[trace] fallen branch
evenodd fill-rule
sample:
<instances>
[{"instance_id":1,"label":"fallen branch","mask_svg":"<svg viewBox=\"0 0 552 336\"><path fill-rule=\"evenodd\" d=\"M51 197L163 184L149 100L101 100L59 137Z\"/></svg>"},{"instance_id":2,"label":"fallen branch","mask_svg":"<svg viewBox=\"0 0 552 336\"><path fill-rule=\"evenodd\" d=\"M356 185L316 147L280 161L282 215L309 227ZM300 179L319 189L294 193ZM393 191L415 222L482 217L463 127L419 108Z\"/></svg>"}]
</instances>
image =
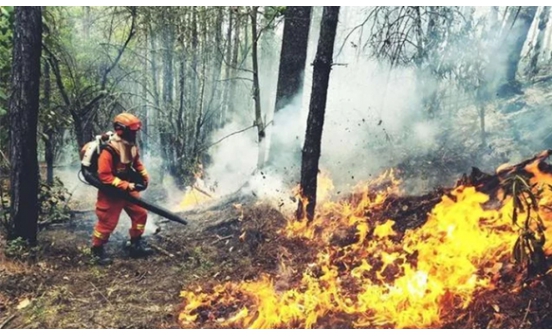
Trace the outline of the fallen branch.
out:
<instances>
[{"instance_id":1,"label":"fallen branch","mask_svg":"<svg viewBox=\"0 0 552 336\"><path fill-rule=\"evenodd\" d=\"M158 246L154 244L150 243L149 245L154 249L159 252L171 258L175 257L173 256L175 255Z\"/></svg>"},{"instance_id":2,"label":"fallen branch","mask_svg":"<svg viewBox=\"0 0 552 336\"><path fill-rule=\"evenodd\" d=\"M113 305L111 303L103 293L91 282L89 282L102 297L108 304L109 306L113 307Z\"/></svg>"},{"instance_id":3,"label":"fallen branch","mask_svg":"<svg viewBox=\"0 0 552 336\"><path fill-rule=\"evenodd\" d=\"M221 237L217 235L218 239L216 240L212 243L213 245L221 241L227 240L232 238L233 236L234 235L230 235L222 237Z\"/></svg>"},{"instance_id":4,"label":"fallen branch","mask_svg":"<svg viewBox=\"0 0 552 336\"><path fill-rule=\"evenodd\" d=\"M211 198L212 198L214 197L205 191L194 185L192 187L198 191Z\"/></svg>"},{"instance_id":5,"label":"fallen branch","mask_svg":"<svg viewBox=\"0 0 552 336\"><path fill-rule=\"evenodd\" d=\"M10 164L10 162L3 152L0 150L0 154L7 163L9 166Z\"/></svg>"},{"instance_id":6,"label":"fallen branch","mask_svg":"<svg viewBox=\"0 0 552 336\"><path fill-rule=\"evenodd\" d=\"M0 325L0 329L5 329L3 328L14 319L15 319L16 315L17 314L14 314L10 316L5 320Z\"/></svg>"},{"instance_id":7,"label":"fallen branch","mask_svg":"<svg viewBox=\"0 0 552 336\"><path fill-rule=\"evenodd\" d=\"M530 299L527 307L526 310L524 317L519 327L517 328L521 328L524 324L527 318L530 308L532 301L532 299Z\"/></svg>"},{"instance_id":8,"label":"fallen branch","mask_svg":"<svg viewBox=\"0 0 552 336\"><path fill-rule=\"evenodd\" d=\"M86 210L71 210L70 213L77 214L90 213L95 212L95 209L88 209Z\"/></svg>"}]
</instances>

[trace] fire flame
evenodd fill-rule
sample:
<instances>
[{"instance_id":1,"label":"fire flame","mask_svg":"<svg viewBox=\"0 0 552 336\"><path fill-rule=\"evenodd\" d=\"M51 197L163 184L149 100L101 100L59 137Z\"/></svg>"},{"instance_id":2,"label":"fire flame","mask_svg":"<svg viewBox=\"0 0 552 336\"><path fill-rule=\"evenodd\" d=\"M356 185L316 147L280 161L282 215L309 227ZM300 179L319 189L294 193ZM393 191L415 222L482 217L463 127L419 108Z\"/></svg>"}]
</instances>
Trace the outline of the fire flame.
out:
<instances>
[{"instance_id":1,"label":"fire flame","mask_svg":"<svg viewBox=\"0 0 552 336\"><path fill-rule=\"evenodd\" d=\"M398 239L393 220L375 222L371 215L374 211L381 210L387 198L400 193L400 182L392 169L370 183L355 186L352 197L339 201L327 200L317 205L317 216L311 224L291 220L281 234L290 237L302 237L318 251L316 262L303 271L301 279L291 281L285 289L275 285L276 278L265 274L253 282L227 282L206 290L202 288L181 292L185 305L179 317L182 326L195 328L200 323L210 322L222 327L257 328L308 328L346 323L350 326L360 328L391 327L396 328L424 328L441 326L454 310L467 308L477 292L494 288L501 267L510 261L512 248L519 234L512 222L513 200L508 196L497 206L491 209L482 207L491 198L474 187L459 186L443 197L431 211L425 224L416 229L408 230ZM552 190L544 187L539 199L539 211L528 216L540 215L544 222L547 236L552 235L552 215L546 206L552 203ZM552 183L552 176L539 170L537 163L526 166L525 170L533 174L531 181L537 187ZM355 242L342 247L331 243L332 234L342 229L355 231ZM549 240L544 246L545 254L552 254L552 244ZM520 214L519 221L524 221L528 214ZM320 185L332 185L326 181Z\"/></svg>"}]
</instances>

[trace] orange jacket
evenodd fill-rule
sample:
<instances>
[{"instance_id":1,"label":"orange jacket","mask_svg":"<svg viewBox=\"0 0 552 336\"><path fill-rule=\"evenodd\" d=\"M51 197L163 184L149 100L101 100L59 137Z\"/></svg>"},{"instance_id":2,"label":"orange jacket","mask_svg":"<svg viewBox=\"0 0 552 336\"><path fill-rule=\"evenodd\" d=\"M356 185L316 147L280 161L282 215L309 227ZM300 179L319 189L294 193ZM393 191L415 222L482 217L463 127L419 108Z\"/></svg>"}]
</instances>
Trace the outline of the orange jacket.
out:
<instances>
[{"instance_id":1,"label":"orange jacket","mask_svg":"<svg viewBox=\"0 0 552 336\"><path fill-rule=\"evenodd\" d=\"M117 160L116 165L113 159L111 152L107 150L103 150L100 154L98 160L98 178L105 184L110 184L122 190L128 190L130 181L123 180L116 176L115 174L127 172L132 167L143 176L147 184L149 179L148 174L140 158L138 151L130 164L125 164ZM117 152L116 148L113 152Z\"/></svg>"}]
</instances>

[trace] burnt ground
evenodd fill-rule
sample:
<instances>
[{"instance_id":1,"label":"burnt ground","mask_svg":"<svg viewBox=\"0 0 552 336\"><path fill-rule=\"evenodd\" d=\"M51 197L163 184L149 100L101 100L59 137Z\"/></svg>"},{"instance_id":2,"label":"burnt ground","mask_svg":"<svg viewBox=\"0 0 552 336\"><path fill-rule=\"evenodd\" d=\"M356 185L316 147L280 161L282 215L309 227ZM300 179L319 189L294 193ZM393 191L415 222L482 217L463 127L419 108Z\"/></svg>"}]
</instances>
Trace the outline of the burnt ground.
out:
<instances>
[{"instance_id":1,"label":"burnt ground","mask_svg":"<svg viewBox=\"0 0 552 336\"><path fill-rule=\"evenodd\" d=\"M158 232L149 231L148 241L156 252L152 257L142 260L129 259L122 248L128 224L123 213L118 229L108 245L108 251L114 259L114 264L106 267L93 265L88 250L92 229L96 219L93 211L74 211L69 221L49 225L39 232L39 247L29 250L0 241L0 328L180 328L178 317L182 302L178 294L183 290L201 286L205 288L226 281L242 281L256 278L262 273L270 274L283 283L296 283L307 265L315 260L316 249L303 240L286 238L276 232L287 223L280 211L251 197L233 195L209 206L181 213L191 223L186 226L152 217L154 222L150 227L160 226ZM552 328L550 273L542 279L534 279L521 287L520 279L506 276L499 270L487 270L500 277L495 289L476 295L467 310L443 312L444 328ZM369 214L376 219L384 216L396 220L394 229L400 233L420 226L425 222L428 212L440 199L444 191L437 190L424 196L390 197L379 213ZM280 269L280 265L293 265L292 271ZM342 239L344 244L350 244L350 239ZM338 238L334 243L341 245Z\"/></svg>"},{"instance_id":2,"label":"burnt ground","mask_svg":"<svg viewBox=\"0 0 552 336\"><path fill-rule=\"evenodd\" d=\"M279 260L283 258L303 265L313 257L305 246L280 237L275 231L287 222L279 211L263 205L248 207L239 203L240 199L230 198L222 201L208 210L202 209L181 214L190 221L188 226L161 220L157 224L161 230L146 237L156 253L147 259L132 259L126 256L123 247L126 229L123 220L108 244L108 251L115 261L109 266L93 265L88 251L91 233L96 219L93 211L73 212L71 221L50 225L39 233L39 245L31 250L7 245L3 239L0 244L0 328L178 328L178 314L181 303L179 292L190 285L229 280L245 280L254 278L262 271L270 274L278 271Z\"/></svg>"}]
</instances>

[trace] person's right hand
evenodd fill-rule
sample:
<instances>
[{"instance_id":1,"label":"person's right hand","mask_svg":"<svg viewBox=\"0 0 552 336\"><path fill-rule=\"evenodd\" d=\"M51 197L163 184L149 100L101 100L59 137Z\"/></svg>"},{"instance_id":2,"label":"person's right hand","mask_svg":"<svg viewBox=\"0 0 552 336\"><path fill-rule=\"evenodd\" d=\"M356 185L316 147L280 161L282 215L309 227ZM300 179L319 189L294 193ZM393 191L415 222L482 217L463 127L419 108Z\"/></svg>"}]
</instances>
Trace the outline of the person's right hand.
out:
<instances>
[{"instance_id":1,"label":"person's right hand","mask_svg":"<svg viewBox=\"0 0 552 336\"><path fill-rule=\"evenodd\" d=\"M128 188L131 192L132 191L135 189L135 183L129 183Z\"/></svg>"}]
</instances>

